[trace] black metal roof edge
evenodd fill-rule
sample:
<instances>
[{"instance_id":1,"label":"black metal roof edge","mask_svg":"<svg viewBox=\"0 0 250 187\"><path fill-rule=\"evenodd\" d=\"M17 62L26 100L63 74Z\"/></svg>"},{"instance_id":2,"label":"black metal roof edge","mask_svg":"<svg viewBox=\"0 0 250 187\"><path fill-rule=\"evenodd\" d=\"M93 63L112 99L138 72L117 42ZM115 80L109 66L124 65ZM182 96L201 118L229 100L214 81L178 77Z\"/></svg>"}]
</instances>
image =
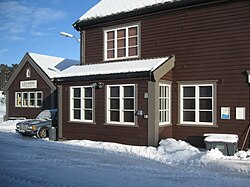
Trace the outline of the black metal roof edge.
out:
<instances>
[{"instance_id":1,"label":"black metal roof edge","mask_svg":"<svg viewBox=\"0 0 250 187\"><path fill-rule=\"evenodd\" d=\"M69 77L55 78L54 77L53 82L59 84L57 83L64 82L72 82L85 81L89 81L106 80L123 79L132 78L149 77L150 77L150 71L147 71L143 72L139 72L121 73L112 74L98 75L80 76Z\"/></svg>"},{"instance_id":2,"label":"black metal roof edge","mask_svg":"<svg viewBox=\"0 0 250 187\"><path fill-rule=\"evenodd\" d=\"M229 1L233 1L231 0L213 0L215 1L207 0L181 0L179 1L167 2L163 4L158 4L154 6L145 7L140 9L132 10L134 11L120 13L100 18L96 18L88 20L83 21L77 20L74 24L73 22L73 27L78 31L83 27L85 27L105 22L113 21L128 17L138 16L151 13L163 11L173 11L181 9L188 8L195 6L210 5L210 4L221 3Z\"/></svg>"}]
</instances>

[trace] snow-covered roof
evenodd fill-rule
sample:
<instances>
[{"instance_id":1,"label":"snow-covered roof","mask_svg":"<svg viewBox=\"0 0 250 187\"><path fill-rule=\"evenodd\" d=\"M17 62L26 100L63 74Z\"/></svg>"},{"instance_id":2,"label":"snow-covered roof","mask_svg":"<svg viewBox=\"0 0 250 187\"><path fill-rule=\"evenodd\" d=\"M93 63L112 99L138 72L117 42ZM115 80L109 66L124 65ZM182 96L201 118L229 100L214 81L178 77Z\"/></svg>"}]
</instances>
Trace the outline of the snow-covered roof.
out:
<instances>
[{"instance_id":1,"label":"snow-covered roof","mask_svg":"<svg viewBox=\"0 0 250 187\"><path fill-rule=\"evenodd\" d=\"M238 141L238 135L234 134L217 134L207 133L209 134L204 134L205 138L204 141L209 142L220 142L233 143L237 143Z\"/></svg>"},{"instance_id":2,"label":"snow-covered roof","mask_svg":"<svg viewBox=\"0 0 250 187\"><path fill-rule=\"evenodd\" d=\"M164 3L176 1L177 0L101 0L101 1L84 14L79 18L79 21L84 21L98 18L102 18L108 16L114 15L127 12L133 11L144 8L152 6L159 5Z\"/></svg>"},{"instance_id":3,"label":"snow-covered roof","mask_svg":"<svg viewBox=\"0 0 250 187\"><path fill-rule=\"evenodd\" d=\"M84 76L99 75L105 75L112 74L125 73L146 72L152 72L155 70L169 59L171 57L165 57L161 58L145 59L135 60L121 61L109 63L96 64L77 66L72 66L65 70L55 76L55 78L68 77Z\"/></svg>"},{"instance_id":4,"label":"snow-covered roof","mask_svg":"<svg viewBox=\"0 0 250 187\"><path fill-rule=\"evenodd\" d=\"M33 53L28 53L30 56L43 71L51 78L52 78L57 74L62 71L70 67L71 66L79 64L79 61L70 59L63 58L51 56L39 54Z\"/></svg>"}]
</instances>

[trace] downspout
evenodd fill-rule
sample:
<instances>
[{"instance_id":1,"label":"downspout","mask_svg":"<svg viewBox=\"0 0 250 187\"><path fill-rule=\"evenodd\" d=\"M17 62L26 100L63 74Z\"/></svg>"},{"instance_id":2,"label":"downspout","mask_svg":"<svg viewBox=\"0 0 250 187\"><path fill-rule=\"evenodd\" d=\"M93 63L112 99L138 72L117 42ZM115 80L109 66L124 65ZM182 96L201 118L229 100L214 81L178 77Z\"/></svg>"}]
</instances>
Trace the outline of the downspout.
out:
<instances>
[{"instance_id":1,"label":"downspout","mask_svg":"<svg viewBox=\"0 0 250 187\"><path fill-rule=\"evenodd\" d=\"M84 30L80 30L80 65L85 65L85 31Z\"/></svg>"}]
</instances>

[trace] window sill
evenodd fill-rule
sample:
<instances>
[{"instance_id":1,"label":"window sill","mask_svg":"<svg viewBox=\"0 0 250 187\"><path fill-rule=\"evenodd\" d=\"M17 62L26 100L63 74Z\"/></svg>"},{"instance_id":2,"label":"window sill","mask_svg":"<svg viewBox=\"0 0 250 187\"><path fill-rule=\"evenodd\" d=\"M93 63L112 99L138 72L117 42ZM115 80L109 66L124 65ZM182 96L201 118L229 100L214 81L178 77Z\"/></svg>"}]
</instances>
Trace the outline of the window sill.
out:
<instances>
[{"instance_id":1,"label":"window sill","mask_svg":"<svg viewBox=\"0 0 250 187\"><path fill-rule=\"evenodd\" d=\"M109 126L122 127L128 127L135 128L139 127L139 126L135 124L131 125L133 124L128 124L114 123L104 123L105 126Z\"/></svg>"},{"instance_id":2,"label":"window sill","mask_svg":"<svg viewBox=\"0 0 250 187\"><path fill-rule=\"evenodd\" d=\"M79 124L88 125L96 125L96 123L95 122L91 122L79 121L73 121L71 120L66 122L71 123Z\"/></svg>"},{"instance_id":3,"label":"window sill","mask_svg":"<svg viewBox=\"0 0 250 187\"><path fill-rule=\"evenodd\" d=\"M178 126L185 126L190 127L188 126L193 127L200 127L213 128L218 128L218 125L213 125L215 124L211 125L209 125L205 124L207 125L197 124L175 124Z\"/></svg>"}]
</instances>

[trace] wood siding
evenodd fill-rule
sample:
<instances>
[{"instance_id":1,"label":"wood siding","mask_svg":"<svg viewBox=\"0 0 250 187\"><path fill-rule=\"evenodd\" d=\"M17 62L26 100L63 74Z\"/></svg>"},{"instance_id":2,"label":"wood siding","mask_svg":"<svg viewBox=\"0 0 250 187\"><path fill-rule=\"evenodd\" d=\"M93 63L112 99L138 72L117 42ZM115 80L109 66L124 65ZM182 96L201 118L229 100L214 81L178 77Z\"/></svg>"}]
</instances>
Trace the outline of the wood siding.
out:
<instances>
[{"instance_id":1,"label":"wood siding","mask_svg":"<svg viewBox=\"0 0 250 187\"><path fill-rule=\"evenodd\" d=\"M22 69L16 77L9 89L9 117L18 117L35 118L41 111L45 109L54 108L56 103L55 104L54 94L42 78L30 64L29 62L26 62ZM33 91L42 91L43 93L43 99L42 108L37 108L19 107L15 107L15 92L31 92ZM35 89L20 89L20 81L27 81L30 80L37 80L37 88ZM30 67L31 73L31 77L27 78L26 77L26 69Z\"/></svg>"},{"instance_id":2,"label":"wood siding","mask_svg":"<svg viewBox=\"0 0 250 187\"><path fill-rule=\"evenodd\" d=\"M175 67L170 73L162 78L172 81L172 129L166 126L166 129L161 128L159 137L172 136L177 139L187 140L193 144L204 146L202 139L203 133L234 133L239 135L240 139L239 146L243 142L249 122L250 92L246 71L250 69L250 1L238 0L240 1L229 1L222 3L201 6L173 11L160 12L153 14L136 17L132 17L114 22L105 23L86 28L86 64L103 62L103 29L104 27L130 23L139 21L141 25L141 58L160 57L175 54L176 58ZM217 82L216 91L216 125L212 127L202 126L186 126L179 124L179 114L178 81L200 81L202 80L213 80ZM220 119L220 107L230 107L231 111L231 120L224 120ZM235 107L246 107L246 120L236 120ZM169 128L172 132L166 132ZM123 131L123 129L118 129L117 131Z\"/></svg>"},{"instance_id":3,"label":"wood siding","mask_svg":"<svg viewBox=\"0 0 250 187\"><path fill-rule=\"evenodd\" d=\"M140 116L136 117L137 122L136 126L112 125L106 124L106 86L100 89L95 89L95 99L94 97L95 105L95 116L94 123L86 123L74 122L70 121L70 115L69 117L70 109L69 101L70 95L69 96L70 86L87 86L94 83L89 81L83 81L85 82L69 83L63 83L63 92L62 99L63 97L62 110L62 138L71 139L83 139L105 141L109 141L128 144L137 145L147 145L147 120ZM147 80L141 79L128 79L126 80L115 80L111 81L99 80L99 81L104 83L104 85L111 85L132 84L136 84L137 90L136 89L137 94L136 103L138 109L142 110L147 114L147 99L144 98L144 95L147 91Z\"/></svg>"}]
</instances>

